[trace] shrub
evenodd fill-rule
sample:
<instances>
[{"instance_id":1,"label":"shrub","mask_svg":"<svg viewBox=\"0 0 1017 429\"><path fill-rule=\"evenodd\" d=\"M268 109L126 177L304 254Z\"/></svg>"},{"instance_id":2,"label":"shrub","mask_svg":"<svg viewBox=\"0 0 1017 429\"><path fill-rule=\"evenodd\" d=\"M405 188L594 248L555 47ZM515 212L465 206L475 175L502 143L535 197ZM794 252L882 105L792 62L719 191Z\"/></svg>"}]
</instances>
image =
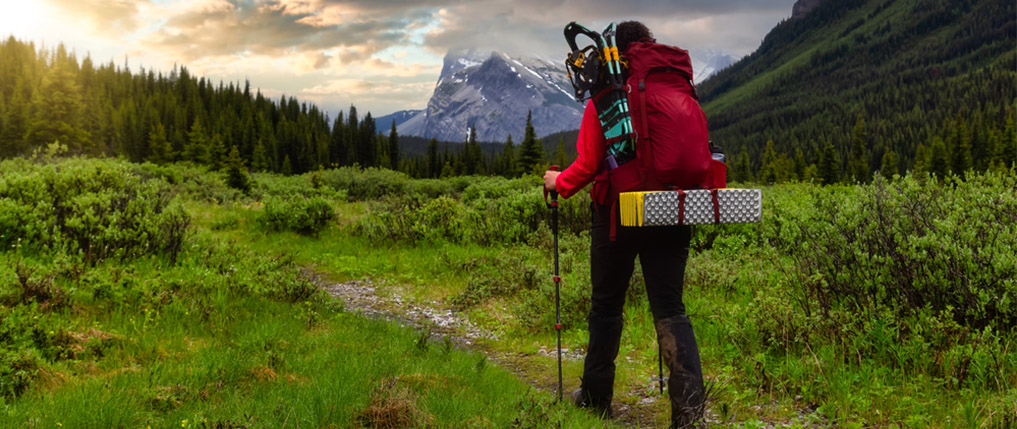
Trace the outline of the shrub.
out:
<instances>
[{"instance_id":1,"label":"shrub","mask_svg":"<svg viewBox=\"0 0 1017 429\"><path fill-rule=\"evenodd\" d=\"M925 310L937 315L947 315L962 326L977 330L987 327L1003 332L1017 325L1017 247L1017 180L1011 175L970 175L967 180L947 179L943 184L932 178L920 181L910 177L891 183L878 179L869 185L855 187L845 198L830 198L814 195L809 209L800 211L787 207L774 207L775 217L782 218L775 241L778 247L794 257L797 263L796 277L805 295L806 311L825 311L842 306L873 315L881 308L894 309L900 321Z\"/></svg>"},{"instance_id":2,"label":"shrub","mask_svg":"<svg viewBox=\"0 0 1017 429\"><path fill-rule=\"evenodd\" d=\"M318 196L307 198L295 198L289 199L272 197L267 201L259 216L259 221L267 227L274 230L287 230L306 235L316 235L336 218L336 213L331 203L323 197Z\"/></svg>"},{"instance_id":3,"label":"shrub","mask_svg":"<svg viewBox=\"0 0 1017 429\"><path fill-rule=\"evenodd\" d=\"M134 173L126 163L115 161L69 159L53 164L45 165L17 161L0 163L0 216L0 244L6 248L18 244L36 248L63 248L91 263L112 257L124 259L164 251L174 260L180 249L191 218L172 197L168 184L161 180L146 180Z\"/></svg>"},{"instance_id":4,"label":"shrub","mask_svg":"<svg viewBox=\"0 0 1017 429\"><path fill-rule=\"evenodd\" d=\"M357 201L376 199L386 196L403 194L406 190L409 179L405 174L387 169L374 168L362 169L354 167L342 167L336 169L317 172L322 183L334 189L345 191L349 199Z\"/></svg>"}]
</instances>

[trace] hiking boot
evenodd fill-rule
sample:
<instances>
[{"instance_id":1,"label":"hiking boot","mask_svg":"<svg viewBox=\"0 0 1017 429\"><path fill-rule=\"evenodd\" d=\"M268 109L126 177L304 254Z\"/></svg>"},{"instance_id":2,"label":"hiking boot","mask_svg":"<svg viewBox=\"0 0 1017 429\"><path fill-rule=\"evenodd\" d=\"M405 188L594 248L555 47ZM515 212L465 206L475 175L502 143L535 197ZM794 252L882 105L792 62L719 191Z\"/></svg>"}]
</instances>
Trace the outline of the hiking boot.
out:
<instances>
[{"instance_id":1,"label":"hiking boot","mask_svg":"<svg viewBox=\"0 0 1017 429\"><path fill-rule=\"evenodd\" d=\"M668 382L668 390L672 411L671 428L684 428L695 427L702 420L705 406L704 399L704 388L699 354L691 323L687 316L683 314L659 320L655 323L659 343L661 347L663 361L670 371Z\"/></svg>"}]
</instances>

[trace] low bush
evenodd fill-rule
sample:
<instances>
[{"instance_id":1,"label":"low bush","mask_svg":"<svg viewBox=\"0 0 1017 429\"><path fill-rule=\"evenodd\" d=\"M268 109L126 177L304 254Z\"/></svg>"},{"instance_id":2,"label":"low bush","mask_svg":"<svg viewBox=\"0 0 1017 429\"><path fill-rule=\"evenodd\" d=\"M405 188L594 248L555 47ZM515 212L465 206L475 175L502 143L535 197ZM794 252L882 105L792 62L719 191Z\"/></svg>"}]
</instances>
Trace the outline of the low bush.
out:
<instances>
[{"instance_id":1,"label":"low bush","mask_svg":"<svg viewBox=\"0 0 1017 429\"><path fill-rule=\"evenodd\" d=\"M323 197L316 196L308 198L291 198L271 197L265 203L264 209L259 214L258 220L269 229L293 231L305 235L316 235L336 219L336 213L331 202Z\"/></svg>"},{"instance_id":2,"label":"low bush","mask_svg":"<svg viewBox=\"0 0 1017 429\"><path fill-rule=\"evenodd\" d=\"M174 258L179 253L191 219L173 197L169 186L164 180L144 179L128 163L74 158L51 164L38 164L23 160L6 161L0 164L0 221L0 247L22 246L39 249L65 249L68 254L81 256L89 264L111 257L123 259L163 252Z\"/></svg>"}]
</instances>

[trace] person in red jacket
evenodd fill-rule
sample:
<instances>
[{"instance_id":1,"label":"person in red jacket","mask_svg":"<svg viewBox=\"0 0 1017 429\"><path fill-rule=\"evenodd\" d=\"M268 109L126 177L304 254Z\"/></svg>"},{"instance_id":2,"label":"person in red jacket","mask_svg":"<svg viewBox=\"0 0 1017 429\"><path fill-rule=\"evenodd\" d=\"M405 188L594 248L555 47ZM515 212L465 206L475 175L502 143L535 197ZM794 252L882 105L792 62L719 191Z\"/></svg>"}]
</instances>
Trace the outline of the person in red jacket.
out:
<instances>
[{"instance_id":1,"label":"person in red jacket","mask_svg":"<svg viewBox=\"0 0 1017 429\"><path fill-rule=\"evenodd\" d=\"M648 297L663 358L670 371L668 386L672 412L672 427L685 427L693 425L702 418L704 406L704 390L700 358L690 319L686 315L682 297L683 281L691 234L689 226L670 226L623 228L617 224L619 216L611 216L612 204L605 163L606 143L594 104L591 100L586 105L577 142L578 158L564 171L546 171L544 177L544 189L558 192L562 198L570 198L592 182L593 218L591 232L591 306L588 320L589 340L580 389L573 394L573 399L578 405L592 408L610 417L615 371L614 361L618 353L623 322L622 317L626 291L634 268L635 257L639 256ZM628 21L618 25L616 36L619 51L623 53L629 44L637 41L654 42L651 32L640 22ZM612 222L616 233L615 239L611 241Z\"/></svg>"}]
</instances>

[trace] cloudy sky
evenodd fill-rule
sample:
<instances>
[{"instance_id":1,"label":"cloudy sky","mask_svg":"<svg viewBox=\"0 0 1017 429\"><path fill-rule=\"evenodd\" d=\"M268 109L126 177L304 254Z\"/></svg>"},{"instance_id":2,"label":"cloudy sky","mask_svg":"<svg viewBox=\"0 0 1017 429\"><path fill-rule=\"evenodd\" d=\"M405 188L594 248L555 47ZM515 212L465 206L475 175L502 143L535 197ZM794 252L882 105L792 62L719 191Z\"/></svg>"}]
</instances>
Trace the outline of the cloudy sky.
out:
<instances>
[{"instance_id":1,"label":"cloudy sky","mask_svg":"<svg viewBox=\"0 0 1017 429\"><path fill-rule=\"evenodd\" d=\"M194 73L219 81L241 81L246 78L267 96L294 95L303 100L314 101L332 113L353 104L378 116L398 110L424 108L437 80L444 54L451 48L479 48L564 59L566 49L561 30L571 20L599 30L612 21L635 19L645 22L661 42L688 48L716 49L740 56L753 52L771 27L790 15L794 0L407 0L0 0L0 33L51 46L62 42L81 57L88 53L94 61L123 63L126 56L131 67L170 71L175 63L185 65Z\"/></svg>"}]
</instances>

